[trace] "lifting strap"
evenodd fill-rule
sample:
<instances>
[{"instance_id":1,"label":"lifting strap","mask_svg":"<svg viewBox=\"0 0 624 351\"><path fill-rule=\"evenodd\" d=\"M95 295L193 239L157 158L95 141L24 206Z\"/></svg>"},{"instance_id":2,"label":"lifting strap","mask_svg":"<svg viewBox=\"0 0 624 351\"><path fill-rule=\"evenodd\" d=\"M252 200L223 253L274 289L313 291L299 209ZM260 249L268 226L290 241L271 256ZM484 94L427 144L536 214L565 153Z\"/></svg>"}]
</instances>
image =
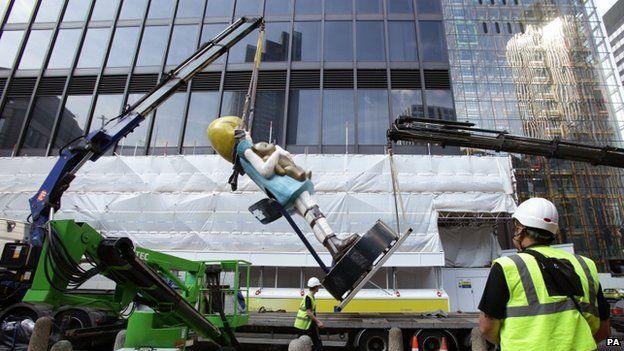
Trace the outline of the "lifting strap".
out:
<instances>
[{"instance_id":1,"label":"lifting strap","mask_svg":"<svg viewBox=\"0 0 624 351\"><path fill-rule=\"evenodd\" d=\"M261 62L265 31L265 25L263 21L259 27L259 31L253 68L249 86L245 98L242 116L241 118L243 122L242 129L249 133L251 133L253 122L256 98L257 85L259 70ZM236 191L238 186L238 176L245 174L240 162L237 152L238 143L242 137L241 135L235 135L235 142L233 150L233 171L228 181L231 187L232 191Z\"/></svg>"},{"instance_id":2,"label":"lifting strap","mask_svg":"<svg viewBox=\"0 0 624 351\"><path fill-rule=\"evenodd\" d=\"M259 28L259 33L254 60L253 68L249 86L245 98L242 117L243 123L243 128L249 133L251 133L252 129L255 110L255 105L259 70L261 63L264 39L265 31L265 25L263 21Z\"/></svg>"},{"instance_id":3,"label":"lifting strap","mask_svg":"<svg viewBox=\"0 0 624 351\"><path fill-rule=\"evenodd\" d=\"M406 221L404 204L402 198L398 182L398 176L395 162L393 156L393 149L392 144L390 140L388 140L387 149L389 156L391 174L391 178L393 190L394 203L395 211L395 217L396 223L397 233L401 233L400 227L399 208L399 203L401 208L402 220Z\"/></svg>"}]
</instances>

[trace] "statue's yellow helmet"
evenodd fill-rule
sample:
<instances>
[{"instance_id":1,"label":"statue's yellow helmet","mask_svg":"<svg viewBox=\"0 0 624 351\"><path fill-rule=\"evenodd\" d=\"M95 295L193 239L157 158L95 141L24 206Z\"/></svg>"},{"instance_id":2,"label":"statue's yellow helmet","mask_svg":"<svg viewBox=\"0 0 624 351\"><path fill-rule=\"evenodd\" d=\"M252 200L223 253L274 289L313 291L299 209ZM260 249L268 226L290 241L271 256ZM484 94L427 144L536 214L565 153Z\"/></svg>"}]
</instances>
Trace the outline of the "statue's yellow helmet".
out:
<instances>
[{"instance_id":1,"label":"statue's yellow helmet","mask_svg":"<svg viewBox=\"0 0 624 351\"><path fill-rule=\"evenodd\" d=\"M208 137L213 147L217 152L217 153L230 162L233 163L233 150L235 143L234 133L236 129L242 125L242 119L235 116L225 116L214 120L209 126L207 130Z\"/></svg>"}]
</instances>

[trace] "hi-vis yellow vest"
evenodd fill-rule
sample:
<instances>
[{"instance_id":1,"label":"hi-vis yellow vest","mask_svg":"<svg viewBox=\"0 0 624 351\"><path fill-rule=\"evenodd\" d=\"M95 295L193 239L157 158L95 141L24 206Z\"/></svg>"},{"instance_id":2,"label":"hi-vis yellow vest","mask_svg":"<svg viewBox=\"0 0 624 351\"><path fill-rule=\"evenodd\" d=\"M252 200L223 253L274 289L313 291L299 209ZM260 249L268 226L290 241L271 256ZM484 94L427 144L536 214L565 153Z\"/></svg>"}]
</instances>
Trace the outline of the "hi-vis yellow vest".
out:
<instances>
[{"instance_id":1,"label":"hi-vis yellow vest","mask_svg":"<svg viewBox=\"0 0 624 351\"><path fill-rule=\"evenodd\" d=\"M600 325L597 300L599 282L595 263L590 259L546 246L530 247L548 257L565 259L571 262L582 283L584 295L576 298L584 314L579 313L571 299L565 296L549 296L541 271L534 257L524 253L500 258L494 261L502 266L510 295L506 310L506 317L502 322L500 334L502 351L522 350L577 351L595 350L597 347L593 337Z\"/></svg>"},{"instance_id":2,"label":"hi-vis yellow vest","mask_svg":"<svg viewBox=\"0 0 624 351\"><path fill-rule=\"evenodd\" d=\"M307 298L304 296L300 304L299 308L294 325L295 328L303 330L308 330L310 327L312 322L311 317L307 315L307 311L305 302ZM310 294L306 295L306 296L310 298L312 305L312 309L313 313L316 313L316 302L314 296Z\"/></svg>"}]
</instances>

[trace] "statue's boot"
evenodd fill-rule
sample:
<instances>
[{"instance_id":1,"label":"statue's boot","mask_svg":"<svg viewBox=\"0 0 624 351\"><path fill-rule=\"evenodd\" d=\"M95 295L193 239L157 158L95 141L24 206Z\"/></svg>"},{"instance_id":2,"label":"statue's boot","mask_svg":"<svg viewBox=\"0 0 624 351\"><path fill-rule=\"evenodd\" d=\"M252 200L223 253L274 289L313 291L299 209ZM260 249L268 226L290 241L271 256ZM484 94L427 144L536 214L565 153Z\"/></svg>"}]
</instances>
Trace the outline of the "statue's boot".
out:
<instances>
[{"instance_id":1,"label":"statue's boot","mask_svg":"<svg viewBox=\"0 0 624 351\"><path fill-rule=\"evenodd\" d=\"M358 241L359 235L357 234L352 234L347 237L343 239L338 238L334 233L326 238L323 244L331 254L334 262L338 262L347 251Z\"/></svg>"}]
</instances>

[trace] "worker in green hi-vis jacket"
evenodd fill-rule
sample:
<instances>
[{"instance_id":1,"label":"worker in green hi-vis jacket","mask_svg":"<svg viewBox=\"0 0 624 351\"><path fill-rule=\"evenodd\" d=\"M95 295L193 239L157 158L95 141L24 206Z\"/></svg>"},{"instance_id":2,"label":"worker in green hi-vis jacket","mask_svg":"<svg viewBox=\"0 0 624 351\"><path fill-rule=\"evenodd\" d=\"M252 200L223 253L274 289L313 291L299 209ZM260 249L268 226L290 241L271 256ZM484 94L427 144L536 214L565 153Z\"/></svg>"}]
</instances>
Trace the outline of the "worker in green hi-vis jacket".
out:
<instances>
[{"instance_id":1,"label":"worker in green hi-vis jacket","mask_svg":"<svg viewBox=\"0 0 624 351\"><path fill-rule=\"evenodd\" d=\"M320 329L324 328L324 324L316 317L316 304L315 295L319 290L321 284L318 278L313 277L308 280L307 285L309 289L308 293L302 300L298 309L294 325L294 327L300 330L302 335L307 335L312 339L313 345L313 351L322 350L322 343L320 339L319 330Z\"/></svg>"}]
</instances>

